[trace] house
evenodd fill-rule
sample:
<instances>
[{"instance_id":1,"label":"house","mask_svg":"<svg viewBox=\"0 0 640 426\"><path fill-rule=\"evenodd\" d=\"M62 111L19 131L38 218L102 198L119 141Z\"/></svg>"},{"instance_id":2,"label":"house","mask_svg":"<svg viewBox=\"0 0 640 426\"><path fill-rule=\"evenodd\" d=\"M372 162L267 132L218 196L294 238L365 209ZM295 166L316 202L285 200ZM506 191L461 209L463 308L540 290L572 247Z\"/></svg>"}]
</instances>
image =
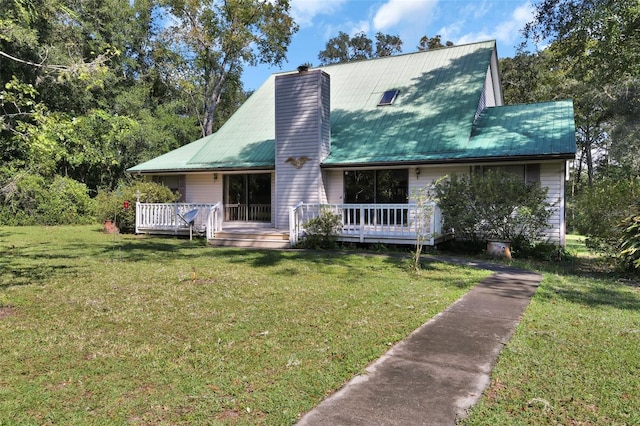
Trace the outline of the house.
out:
<instances>
[{"instance_id":1,"label":"house","mask_svg":"<svg viewBox=\"0 0 640 426\"><path fill-rule=\"evenodd\" d=\"M453 172L465 173L479 167L503 168L547 187L549 199L556 207L545 234L551 242L565 244L565 216L564 193L568 161L576 156L574 113L571 100L504 107L495 40L401 55L273 74L216 133L129 169L129 173L144 175L181 192L185 210L196 204L203 210L199 220L213 242L232 238L224 232L256 233L267 228L281 244L294 243L304 232L304 220L317 215L323 205L342 215L344 226L340 238L347 241L414 243L416 236L416 212L410 198L413 190L430 185L435 179ZM138 228L139 232L161 231L154 206L147 206ZM430 234L443 234L437 208L430 225Z\"/></svg>"}]
</instances>

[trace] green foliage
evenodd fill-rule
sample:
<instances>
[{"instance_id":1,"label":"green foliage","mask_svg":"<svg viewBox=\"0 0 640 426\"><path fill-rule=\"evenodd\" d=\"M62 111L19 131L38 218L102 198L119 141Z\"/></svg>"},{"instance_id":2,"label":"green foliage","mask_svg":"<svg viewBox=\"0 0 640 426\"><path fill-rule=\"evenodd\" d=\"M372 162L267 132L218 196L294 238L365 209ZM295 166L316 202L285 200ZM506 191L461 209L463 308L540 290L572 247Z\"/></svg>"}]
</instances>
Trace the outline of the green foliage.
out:
<instances>
[{"instance_id":1,"label":"green foliage","mask_svg":"<svg viewBox=\"0 0 640 426\"><path fill-rule=\"evenodd\" d=\"M565 82L566 76L555 65L555 60L551 50L547 49L533 54L520 52L514 58L502 58L499 62L505 104L510 105L540 102L556 99L565 99L570 95L558 90Z\"/></svg>"},{"instance_id":2,"label":"green foliage","mask_svg":"<svg viewBox=\"0 0 640 426\"><path fill-rule=\"evenodd\" d=\"M419 42L418 49L419 51L423 51L432 50L453 46L453 42L447 40L444 45L442 42L441 35L436 35L430 38L426 35L421 37Z\"/></svg>"},{"instance_id":3,"label":"green foliage","mask_svg":"<svg viewBox=\"0 0 640 426\"><path fill-rule=\"evenodd\" d=\"M540 239L551 215L553 205L547 201L547 190L536 183L526 183L513 175L489 169L485 175L474 174L470 175L452 174L448 180L441 180L435 184L435 194L444 219L444 229L454 229L456 237L473 241L495 239L512 241L517 240L532 244Z\"/></svg>"},{"instance_id":4,"label":"green foliage","mask_svg":"<svg viewBox=\"0 0 640 426\"><path fill-rule=\"evenodd\" d=\"M378 32L375 36L376 42L374 51L373 46L373 42L364 32L360 32L351 37L347 33L340 31L338 36L331 38L326 44L325 49L320 52L318 57L322 65L341 63L387 56L402 52L402 41L396 34L395 36Z\"/></svg>"},{"instance_id":5,"label":"green foliage","mask_svg":"<svg viewBox=\"0 0 640 426\"><path fill-rule=\"evenodd\" d=\"M174 193L168 188L160 184L152 182L135 181L122 184L114 190L103 190L99 191L95 199L95 216L101 222L108 220L114 221L122 233L133 233L135 230L135 206L138 194L142 203L172 203L177 201L179 195ZM129 209L124 208L125 201L129 202Z\"/></svg>"},{"instance_id":6,"label":"green foliage","mask_svg":"<svg viewBox=\"0 0 640 426\"><path fill-rule=\"evenodd\" d=\"M515 240L511 242L511 253L513 257L523 259L531 259L541 261L558 261L566 258L570 255L556 244L545 242L529 242L517 237Z\"/></svg>"},{"instance_id":7,"label":"green foliage","mask_svg":"<svg viewBox=\"0 0 640 426\"><path fill-rule=\"evenodd\" d=\"M180 0L168 0L163 3L174 16L175 25L171 25L166 28L163 35L163 44L176 60L172 65L178 68L184 85L192 84L200 89L197 103L205 107L201 110L203 135L210 135L213 131L216 111L227 87L227 83L237 81L244 66L261 63L273 65L279 65L285 60L287 48L298 27L289 14L290 6L288 0L278 0L266 2L258 0L220 2L209 0L199 0L187 2Z\"/></svg>"},{"instance_id":8,"label":"green foliage","mask_svg":"<svg viewBox=\"0 0 640 426\"><path fill-rule=\"evenodd\" d=\"M319 215L305 222L303 226L307 234L302 241L302 246L306 248L321 249L330 249L335 248L337 244L336 238L338 233L342 227L342 219L340 215L331 211L331 210L323 206Z\"/></svg>"},{"instance_id":9,"label":"green foliage","mask_svg":"<svg viewBox=\"0 0 640 426\"><path fill-rule=\"evenodd\" d=\"M340 31L338 36L332 38L327 42L324 50L319 53L318 58L323 65L346 62L371 58L373 54L372 45L372 41L362 32L350 37L347 33Z\"/></svg>"},{"instance_id":10,"label":"green foliage","mask_svg":"<svg viewBox=\"0 0 640 426\"><path fill-rule=\"evenodd\" d=\"M640 204L636 204L634 213L623 220L618 227L621 236L620 239L620 247L622 250L620 254L622 262L625 267L640 270Z\"/></svg>"},{"instance_id":11,"label":"green foliage","mask_svg":"<svg viewBox=\"0 0 640 426\"><path fill-rule=\"evenodd\" d=\"M575 198L574 219L574 226L578 232L586 237L586 245L591 249L615 258L619 252L619 245L621 237L621 229L620 225L624 219L632 215L634 207L633 203L640 199L640 178L627 178L618 179L607 178L596 181L592 186L587 188Z\"/></svg>"},{"instance_id":12,"label":"green foliage","mask_svg":"<svg viewBox=\"0 0 640 426\"><path fill-rule=\"evenodd\" d=\"M403 42L398 35L392 36L394 35L384 34L380 32L375 33L376 43L376 48L375 57L383 57L401 53L402 51L402 46Z\"/></svg>"},{"instance_id":13,"label":"green foliage","mask_svg":"<svg viewBox=\"0 0 640 426\"><path fill-rule=\"evenodd\" d=\"M127 168L195 140L200 135L196 118L202 114L202 100L194 98L203 88L196 83L188 93L178 81L179 70L165 66L169 62L156 25L163 10L158 2L151 0L105 0L101 2L62 2L58 0L11 0L0 8L0 119L0 161L16 169L23 168L50 179L55 175L67 176L86 184L92 192L100 188L114 188ZM235 109L244 96L239 78L240 69L235 77L220 85L223 113L217 116L216 126Z\"/></svg>"},{"instance_id":14,"label":"green foliage","mask_svg":"<svg viewBox=\"0 0 640 426\"><path fill-rule=\"evenodd\" d=\"M640 16L640 8L636 1L565 0L540 0L536 2L534 20L525 26L524 35L530 40L536 42L552 40L556 42L563 55L571 60L569 65L582 75L591 75L605 83L624 75L640 75L637 58L640 54L640 34L637 29Z\"/></svg>"},{"instance_id":15,"label":"green foliage","mask_svg":"<svg viewBox=\"0 0 640 426\"><path fill-rule=\"evenodd\" d=\"M52 179L47 179L41 175L23 172L15 173L7 171L0 178L0 223L11 225L59 225L92 223L93 203L89 196L86 185L66 177L56 176Z\"/></svg>"},{"instance_id":16,"label":"green foliage","mask_svg":"<svg viewBox=\"0 0 640 426\"><path fill-rule=\"evenodd\" d=\"M579 151L578 180L581 176L580 169L585 163L589 185L597 178L595 159L601 159L605 170L609 164L622 165L634 175L640 175L640 164L636 154L640 148L640 127L637 119L640 108L638 98L640 83L640 32L637 27L640 20L640 8L637 1L563 0L540 0L534 3L534 20L526 25L523 32L526 38L536 44L548 44L553 61L542 67L531 67L532 72L525 71L521 74L527 81L531 75L540 82L539 86L550 86L549 99L558 96L574 99Z\"/></svg>"}]
</instances>

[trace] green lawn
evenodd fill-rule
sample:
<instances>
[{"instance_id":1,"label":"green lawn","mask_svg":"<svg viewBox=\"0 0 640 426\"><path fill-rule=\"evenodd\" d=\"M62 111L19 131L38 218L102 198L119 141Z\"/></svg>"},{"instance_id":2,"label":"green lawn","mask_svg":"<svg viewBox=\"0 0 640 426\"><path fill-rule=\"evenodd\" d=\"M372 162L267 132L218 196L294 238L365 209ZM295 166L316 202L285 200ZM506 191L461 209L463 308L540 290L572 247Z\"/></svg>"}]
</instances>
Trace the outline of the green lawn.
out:
<instances>
[{"instance_id":1,"label":"green lawn","mask_svg":"<svg viewBox=\"0 0 640 426\"><path fill-rule=\"evenodd\" d=\"M401 257L289 251L254 251L211 248L196 240L105 235L98 227L0 227L0 424L290 424L389 348L466 292L474 284L489 274L485 271L430 262L420 274L409 273L409 260Z\"/></svg>"},{"instance_id":2,"label":"green lawn","mask_svg":"<svg viewBox=\"0 0 640 426\"><path fill-rule=\"evenodd\" d=\"M589 254L580 244L581 238L572 236L568 240L567 249L581 256L564 264L535 264L523 265L543 273L543 280L514 336L505 347L493 372L491 384L465 423L471 425L503 424L620 425L640 425L640 286L637 279L619 278L602 266L607 263Z\"/></svg>"},{"instance_id":3,"label":"green lawn","mask_svg":"<svg viewBox=\"0 0 640 426\"><path fill-rule=\"evenodd\" d=\"M567 251L576 256L581 257L594 257L594 255L589 252L584 244L585 240L583 236L572 234L568 234L566 237L566 247Z\"/></svg>"},{"instance_id":4,"label":"green lawn","mask_svg":"<svg viewBox=\"0 0 640 426\"><path fill-rule=\"evenodd\" d=\"M488 272L430 262L419 275L409 272L409 260L401 257L289 251L254 251L210 248L195 240L104 235L98 227L0 228L0 424L290 424L398 341L455 300ZM578 256L565 262L513 263L541 272L544 278L513 338L506 345L494 370L489 387L465 424L640 424L640 287L637 281L612 275L604 262L585 251L578 237L569 237L568 250Z\"/></svg>"}]
</instances>

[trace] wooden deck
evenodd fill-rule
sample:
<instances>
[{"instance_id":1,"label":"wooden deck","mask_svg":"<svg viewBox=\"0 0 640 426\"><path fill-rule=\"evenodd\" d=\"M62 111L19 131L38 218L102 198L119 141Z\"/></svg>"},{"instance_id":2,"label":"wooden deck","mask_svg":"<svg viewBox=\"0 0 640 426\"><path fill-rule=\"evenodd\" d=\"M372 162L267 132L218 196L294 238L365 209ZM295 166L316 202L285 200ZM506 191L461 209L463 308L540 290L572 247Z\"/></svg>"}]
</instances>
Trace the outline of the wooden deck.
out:
<instances>
[{"instance_id":1,"label":"wooden deck","mask_svg":"<svg viewBox=\"0 0 640 426\"><path fill-rule=\"evenodd\" d=\"M446 239L446 235L442 235L440 213L436 206L431 206L433 212L422 221L420 212L414 204L379 204L307 205L301 204L291 209L289 219L290 225L289 229L277 229L269 222L235 221L223 220L224 207L222 203L212 204L191 204L185 203L163 204L136 203L136 233L183 235L205 236L210 244L216 246L228 246L266 248L282 248L295 247L307 234L305 226L308 221L328 210L341 218L342 227L337 236L338 241L347 242L415 245L419 230L426 238L425 245L434 245ZM194 220L189 223L185 220L195 210L199 210Z\"/></svg>"}]
</instances>

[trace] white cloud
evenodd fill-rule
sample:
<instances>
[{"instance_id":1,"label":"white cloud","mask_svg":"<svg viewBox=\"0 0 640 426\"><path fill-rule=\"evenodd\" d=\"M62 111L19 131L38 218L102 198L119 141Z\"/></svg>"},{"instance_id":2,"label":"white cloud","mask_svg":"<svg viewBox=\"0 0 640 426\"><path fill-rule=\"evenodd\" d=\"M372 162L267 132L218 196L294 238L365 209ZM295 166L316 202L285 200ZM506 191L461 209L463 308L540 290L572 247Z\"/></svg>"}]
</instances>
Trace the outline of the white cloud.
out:
<instances>
[{"instance_id":1,"label":"white cloud","mask_svg":"<svg viewBox=\"0 0 640 426\"><path fill-rule=\"evenodd\" d=\"M458 38L455 43L462 44L484 40L495 39L504 44L514 44L521 36L520 31L526 23L533 19L533 7L528 1L515 9L508 19L495 25L493 29L488 31L485 29L472 33L468 33ZM447 28L454 29L453 27Z\"/></svg>"},{"instance_id":2,"label":"white cloud","mask_svg":"<svg viewBox=\"0 0 640 426\"><path fill-rule=\"evenodd\" d=\"M527 3L515 9L510 20L502 23L496 28L496 39L506 42L512 42L520 37L520 31L525 25L525 24L533 19L534 15L533 7L528 3Z\"/></svg>"},{"instance_id":3,"label":"white cloud","mask_svg":"<svg viewBox=\"0 0 640 426\"><path fill-rule=\"evenodd\" d=\"M370 25L369 21L367 21L363 20L363 21L356 22L352 24L351 25L351 30L348 32L353 35L363 32L364 34L368 33L370 29Z\"/></svg>"},{"instance_id":4,"label":"white cloud","mask_svg":"<svg viewBox=\"0 0 640 426\"><path fill-rule=\"evenodd\" d=\"M373 19L373 26L375 30L387 30L402 23L409 22L414 22L418 21L423 22L428 18L437 4L438 0L389 0L379 8Z\"/></svg>"},{"instance_id":5,"label":"white cloud","mask_svg":"<svg viewBox=\"0 0 640 426\"><path fill-rule=\"evenodd\" d=\"M312 25L314 18L318 15L332 15L339 11L347 0L291 0L291 14L297 24L301 27L307 27Z\"/></svg>"}]
</instances>

